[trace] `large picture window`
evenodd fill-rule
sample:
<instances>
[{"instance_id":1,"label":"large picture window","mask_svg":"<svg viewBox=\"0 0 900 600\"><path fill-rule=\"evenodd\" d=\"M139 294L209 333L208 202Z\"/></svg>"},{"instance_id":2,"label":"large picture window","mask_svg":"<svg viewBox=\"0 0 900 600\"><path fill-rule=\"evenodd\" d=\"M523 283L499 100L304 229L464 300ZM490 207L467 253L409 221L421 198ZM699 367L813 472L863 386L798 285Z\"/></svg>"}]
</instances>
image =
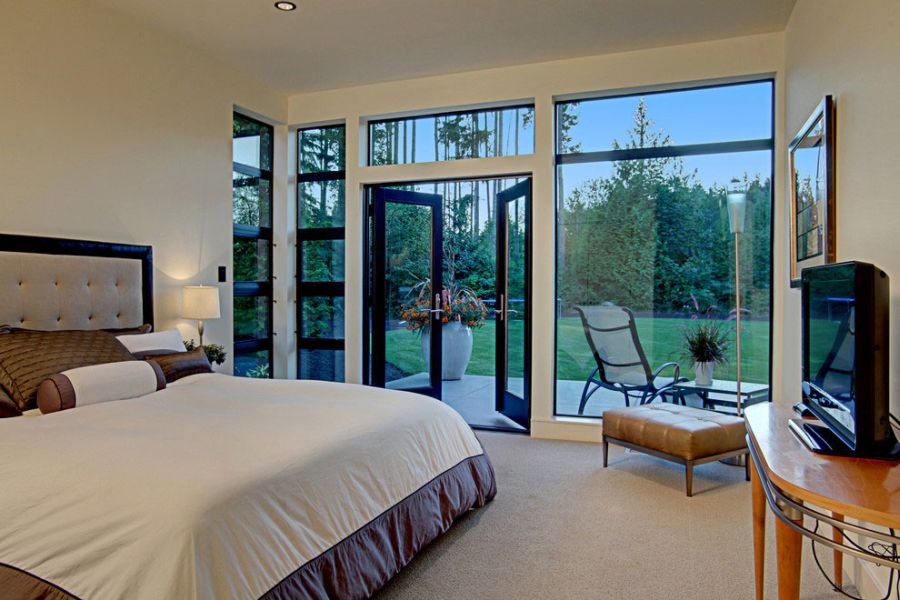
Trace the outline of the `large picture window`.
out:
<instances>
[{"instance_id":1,"label":"large picture window","mask_svg":"<svg viewBox=\"0 0 900 600\"><path fill-rule=\"evenodd\" d=\"M298 228L297 232L298 328L298 378L305 379L344 381L344 317L345 193L345 127L341 125L301 129L297 133L298 162L297 171Z\"/></svg>"},{"instance_id":2,"label":"large picture window","mask_svg":"<svg viewBox=\"0 0 900 600\"><path fill-rule=\"evenodd\" d=\"M235 112L233 116L233 270L234 374L240 376L267 378L272 376L272 188L273 130L271 126Z\"/></svg>"},{"instance_id":3,"label":"large picture window","mask_svg":"<svg viewBox=\"0 0 900 600\"><path fill-rule=\"evenodd\" d=\"M369 122L369 164L374 166L522 155L534 153L534 107L530 105L457 112L417 117L409 117Z\"/></svg>"},{"instance_id":4,"label":"large picture window","mask_svg":"<svg viewBox=\"0 0 900 600\"><path fill-rule=\"evenodd\" d=\"M768 385L770 373L773 97L772 81L757 82L557 103L557 221L556 415L602 416L604 409L626 405L621 387L646 385L646 374L669 362L678 362L683 378L694 380L694 362L688 353L685 336L700 325L715 325L727 336L727 362L716 367L715 380L735 380L735 246L727 214L728 190L746 192L747 203L745 227L740 246L742 382ZM673 377L671 368L662 377Z\"/></svg>"}]
</instances>

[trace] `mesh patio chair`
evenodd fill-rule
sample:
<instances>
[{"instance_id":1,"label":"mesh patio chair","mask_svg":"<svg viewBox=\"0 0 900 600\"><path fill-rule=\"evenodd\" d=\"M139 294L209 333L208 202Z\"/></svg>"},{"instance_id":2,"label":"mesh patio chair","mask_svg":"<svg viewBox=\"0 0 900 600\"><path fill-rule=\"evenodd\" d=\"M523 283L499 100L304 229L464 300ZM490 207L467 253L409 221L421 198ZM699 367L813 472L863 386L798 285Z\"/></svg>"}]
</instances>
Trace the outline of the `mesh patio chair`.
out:
<instances>
[{"instance_id":1,"label":"mesh patio chair","mask_svg":"<svg viewBox=\"0 0 900 600\"><path fill-rule=\"evenodd\" d=\"M597 365L586 381L581 398L578 413L582 414L589 398L599 389L603 388L623 393L626 406L630 406L630 399L639 400L639 404L646 404L661 396L664 402L669 397L684 404L683 395L670 391L675 383L688 380L680 377L680 366L675 362L667 362L652 372L639 339L632 311L627 308L610 305L574 307L581 318L585 335ZM673 377L662 377L663 370L674 369Z\"/></svg>"}]
</instances>

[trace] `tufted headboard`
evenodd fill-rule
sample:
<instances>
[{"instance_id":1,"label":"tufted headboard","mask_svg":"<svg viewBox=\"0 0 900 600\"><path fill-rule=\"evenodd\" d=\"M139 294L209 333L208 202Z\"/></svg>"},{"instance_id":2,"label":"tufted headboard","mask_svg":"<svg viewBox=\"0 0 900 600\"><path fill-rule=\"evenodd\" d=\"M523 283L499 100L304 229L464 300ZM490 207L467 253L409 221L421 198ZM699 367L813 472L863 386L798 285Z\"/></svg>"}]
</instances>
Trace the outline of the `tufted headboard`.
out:
<instances>
[{"instance_id":1,"label":"tufted headboard","mask_svg":"<svg viewBox=\"0 0 900 600\"><path fill-rule=\"evenodd\" d=\"M130 328L153 322L152 247L148 246L114 244L92 241L4 234L0 234L0 324L41 330Z\"/></svg>"}]
</instances>

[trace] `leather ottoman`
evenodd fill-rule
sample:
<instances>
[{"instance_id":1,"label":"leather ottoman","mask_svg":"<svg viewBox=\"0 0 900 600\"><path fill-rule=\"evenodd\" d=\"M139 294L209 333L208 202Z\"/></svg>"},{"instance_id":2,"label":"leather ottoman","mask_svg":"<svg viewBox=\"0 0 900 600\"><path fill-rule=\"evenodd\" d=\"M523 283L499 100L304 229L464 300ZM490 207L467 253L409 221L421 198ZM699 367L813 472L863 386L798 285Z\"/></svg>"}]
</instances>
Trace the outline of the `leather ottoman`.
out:
<instances>
[{"instance_id":1,"label":"leather ottoman","mask_svg":"<svg viewBox=\"0 0 900 600\"><path fill-rule=\"evenodd\" d=\"M660 403L606 410L603 416L603 467L607 468L609 442L684 465L686 469L686 496L692 496L693 465L706 463L747 454L745 422L743 418L710 411L671 404ZM749 481L749 460L744 474Z\"/></svg>"}]
</instances>

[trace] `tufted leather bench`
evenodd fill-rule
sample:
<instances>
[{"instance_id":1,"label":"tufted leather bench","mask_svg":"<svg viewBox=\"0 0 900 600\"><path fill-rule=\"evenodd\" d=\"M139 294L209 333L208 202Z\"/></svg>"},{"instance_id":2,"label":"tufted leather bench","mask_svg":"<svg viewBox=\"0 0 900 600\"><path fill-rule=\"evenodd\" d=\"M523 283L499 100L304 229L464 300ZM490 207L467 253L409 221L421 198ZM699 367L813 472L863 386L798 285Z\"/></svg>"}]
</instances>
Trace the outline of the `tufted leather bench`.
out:
<instances>
[{"instance_id":1,"label":"tufted leather bench","mask_svg":"<svg viewBox=\"0 0 900 600\"><path fill-rule=\"evenodd\" d=\"M606 410L603 416L603 467L607 467L609 443L615 444L685 465L687 496L692 496L693 466L736 456L748 454L744 418L672 404L660 403ZM745 467L745 475L749 481L749 466Z\"/></svg>"}]
</instances>

